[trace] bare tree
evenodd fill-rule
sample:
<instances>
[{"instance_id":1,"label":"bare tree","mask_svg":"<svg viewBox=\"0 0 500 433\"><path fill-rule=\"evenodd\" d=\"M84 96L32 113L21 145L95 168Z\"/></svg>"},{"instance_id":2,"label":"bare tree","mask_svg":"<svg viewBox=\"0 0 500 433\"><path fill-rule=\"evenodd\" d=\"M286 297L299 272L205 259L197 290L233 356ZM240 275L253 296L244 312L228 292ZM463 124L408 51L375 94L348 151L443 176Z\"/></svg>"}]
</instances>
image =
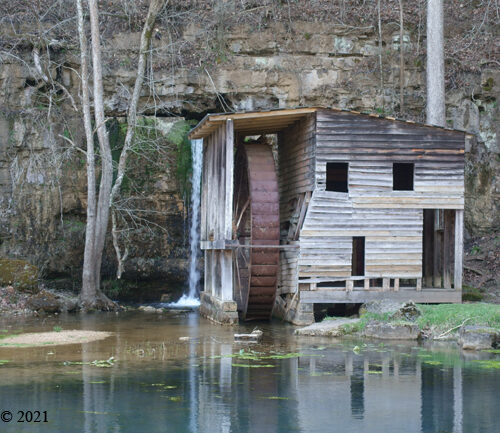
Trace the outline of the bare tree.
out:
<instances>
[{"instance_id":1,"label":"bare tree","mask_svg":"<svg viewBox=\"0 0 500 433\"><path fill-rule=\"evenodd\" d=\"M427 80L427 122L434 125L445 126L445 91L444 68L444 50L443 27L443 5L442 0L427 0L427 70L426 74Z\"/></svg>"},{"instance_id":2,"label":"bare tree","mask_svg":"<svg viewBox=\"0 0 500 433\"><path fill-rule=\"evenodd\" d=\"M137 107L144 80L148 53L156 19L166 2L166 0L151 0L145 23L141 34L137 72L134 88L127 115L127 129L123 148L121 152L119 160L117 178L111 192L110 201L112 208L112 232L113 244L116 254L118 265L117 274L117 278L120 279L124 269L124 262L128 255L128 250L126 247L123 255L119 246L116 216L113 205L119 193L125 175L127 158L132 144L137 122Z\"/></svg>"},{"instance_id":3,"label":"bare tree","mask_svg":"<svg viewBox=\"0 0 500 433\"><path fill-rule=\"evenodd\" d=\"M88 78L88 58L83 16L82 0L77 0L79 37L81 54L82 103L87 144L87 170L88 192L86 240L84 258L82 288L80 298L83 309L112 309L115 305L100 291L100 276L103 253L111 206L120 189L125 172L127 157L132 141L136 124L138 102L145 74L147 53L150 45L154 24L166 0L151 0L146 20L141 37L138 67L134 90L128 111L128 123L125 143L120 156L117 179L113 187L113 164L104 111L104 100L99 22L99 12L97 0L88 0L91 34L91 46L93 73L93 98L95 127L99 144L101 164L100 169L101 177L98 196L96 192L95 177L96 170L95 163L93 133L90 115L90 96ZM118 258L119 270L123 268L123 261L125 254L121 255L116 236L116 221L113 217L113 242Z\"/></svg>"},{"instance_id":4,"label":"bare tree","mask_svg":"<svg viewBox=\"0 0 500 433\"><path fill-rule=\"evenodd\" d=\"M400 80L400 113L403 113L404 109L404 50L404 23L403 8L403 4L402 0L399 0L400 24L400 32L399 36L400 42L400 77L399 82Z\"/></svg>"}]
</instances>

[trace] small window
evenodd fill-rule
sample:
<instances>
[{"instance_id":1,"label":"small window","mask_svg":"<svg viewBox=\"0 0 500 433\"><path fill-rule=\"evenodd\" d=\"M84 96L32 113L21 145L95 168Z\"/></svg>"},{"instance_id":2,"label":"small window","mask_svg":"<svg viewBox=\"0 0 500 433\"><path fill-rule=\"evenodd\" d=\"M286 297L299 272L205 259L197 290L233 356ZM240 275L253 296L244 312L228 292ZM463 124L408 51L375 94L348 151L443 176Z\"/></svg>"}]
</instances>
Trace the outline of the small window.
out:
<instances>
[{"instance_id":1,"label":"small window","mask_svg":"<svg viewBox=\"0 0 500 433\"><path fill-rule=\"evenodd\" d=\"M343 163L334 162L326 164L326 191L344 192L348 192L348 163Z\"/></svg>"},{"instance_id":2,"label":"small window","mask_svg":"<svg viewBox=\"0 0 500 433\"><path fill-rule=\"evenodd\" d=\"M393 190L408 191L414 190L414 163L393 163Z\"/></svg>"}]
</instances>

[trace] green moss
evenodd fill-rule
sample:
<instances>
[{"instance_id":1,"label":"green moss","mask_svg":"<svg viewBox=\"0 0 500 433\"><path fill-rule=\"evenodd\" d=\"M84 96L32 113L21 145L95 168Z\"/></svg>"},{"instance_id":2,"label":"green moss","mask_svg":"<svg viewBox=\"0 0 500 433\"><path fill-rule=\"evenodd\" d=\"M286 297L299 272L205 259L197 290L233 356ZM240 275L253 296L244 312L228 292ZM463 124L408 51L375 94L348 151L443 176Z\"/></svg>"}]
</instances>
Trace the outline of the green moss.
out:
<instances>
[{"instance_id":1,"label":"green moss","mask_svg":"<svg viewBox=\"0 0 500 433\"><path fill-rule=\"evenodd\" d=\"M492 77L489 77L486 81L482 86L484 91L486 91L488 92L492 90L494 86L494 81Z\"/></svg>"},{"instance_id":2,"label":"green moss","mask_svg":"<svg viewBox=\"0 0 500 433\"><path fill-rule=\"evenodd\" d=\"M190 180L192 172L192 163L191 144L188 138L188 133L192 126L192 123L187 121L180 121L175 123L167 136L167 140L173 144L176 148L177 176L182 196L188 198L190 194L191 188Z\"/></svg>"},{"instance_id":3,"label":"green moss","mask_svg":"<svg viewBox=\"0 0 500 433\"><path fill-rule=\"evenodd\" d=\"M462 300L464 301L468 301L477 302L483 300L484 296L478 288L476 288L469 286L463 286L462 296Z\"/></svg>"},{"instance_id":4,"label":"green moss","mask_svg":"<svg viewBox=\"0 0 500 433\"><path fill-rule=\"evenodd\" d=\"M104 294L112 299L120 299L127 296L133 291L134 287L134 283L121 279L119 280L115 279L110 280L104 280L101 287Z\"/></svg>"},{"instance_id":5,"label":"green moss","mask_svg":"<svg viewBox=\"0 0 500 433\"><path fill-rule=\"evenodd\" d=\"M10 285L19 290L32 292L37 290L38 284L39 271L37 267L23 260L9 259L4 258L0 260L0 285Z\"/></svg>"}]
</instances>

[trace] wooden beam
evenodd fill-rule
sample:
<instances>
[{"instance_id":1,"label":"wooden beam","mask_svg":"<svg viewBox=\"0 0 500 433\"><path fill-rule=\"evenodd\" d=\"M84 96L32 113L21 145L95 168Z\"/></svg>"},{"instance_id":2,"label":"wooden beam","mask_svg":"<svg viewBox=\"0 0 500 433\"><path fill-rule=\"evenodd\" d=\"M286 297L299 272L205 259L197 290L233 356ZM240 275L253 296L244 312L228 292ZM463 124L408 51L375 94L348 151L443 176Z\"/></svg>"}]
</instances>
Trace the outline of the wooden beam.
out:
<instances>
[{"instance_id":1,"label":"wooden beam","mask_svg":"<svg viewBox=\"0 0 500 433\"><path fill-rule=\"evenodd\" d=\"M463 259L463 238L464 210L456 210L455 215L455 247L454 270L454 289L461 292L462 286Z\"/></svg>"},{"instance_id":2,"label":"wooden beam","mask_svg":"<svg viewBox=\"0 0 500 433\"><path fill-rule=\"evenodd\" d=\"M298 118L309 113L317 112L317 108L312 107L310 108L288 109L283 109L272 111L261 111L242 113L218 114L207 115L200 122L188 135L190 139L202 138L208 135L215 128L230 118L239 122L246 120L248 121L258 119L284 119L290 116Z\"/></svg>"},{"instance_id":3,"label":"wooden beam","mask_svg":"<svg viewBox=\"0 0 500 433\"><path fill-rule=\"evenodd\" d=\"M224 235L225 239L232 239L233 211L233 187L234 165L234 135L233 120L229 118L226 122L225 153L226 179L225 177L225 218L224 216L225 224Z\"/></svg>"},{"instance_id":4,"label":"wooden beam","mask_svg":"<svg viewBox=\"0 0 500 433\"><path fill-rule=\"evenodd\" d=\"M259 111L238 113L215 115L210 115L210 121L212 122L223 121L230 117L235 120L249 119L268 118L273 118L286 117L284 116L312 113L317 111L317 108L313 107L309 108L285 109L270 111Z\"/></svg>"},{"instance_id":5,"label":"wooden beam","mask_svg":"<svg viewBox=\"0 0 500 433\"><path fill-rule=\"evenodd\" d=\"M369 301L386 300L400 301L402 302L412 300L418 303L461 303L461 292L456 290L438 289L424 289L420 291L410 290L401 290L397 292L392 291L388 292L377 291L355 290L348 292L344 290L332 290L300 291L301 302L309 303L364 303Z\"/></svg>"}]
</instances>

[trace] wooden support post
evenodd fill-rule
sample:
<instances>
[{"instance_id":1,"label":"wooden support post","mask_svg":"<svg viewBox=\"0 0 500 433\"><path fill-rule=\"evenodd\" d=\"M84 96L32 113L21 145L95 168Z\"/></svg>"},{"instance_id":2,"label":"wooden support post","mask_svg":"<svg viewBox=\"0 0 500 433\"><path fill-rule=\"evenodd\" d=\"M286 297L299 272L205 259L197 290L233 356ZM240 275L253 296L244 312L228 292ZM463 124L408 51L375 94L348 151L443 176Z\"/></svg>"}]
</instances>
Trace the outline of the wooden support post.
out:
<instances>
[{"instance_id":1,"label":"wooden support post","mask_svg":"<svg viewBox=\"0 0 500 433\"><path fill-rule=\"evenodd\" d=\"M225 193L217 199L217 202L223 201L224 208L222 237L227 240L232 240L233 220L233 176L234 166L234 136L233 121L229 118L226 122L225 128L222 132L221 137L225 141L220 145L225 152L223 156L223 162L225 178L222 182L221 189ZM221 263L221 299L224 301L230 301L234 299L233 292L233 269L232 250L222 250L219 255L219 259Z\"/></svg>"},{"instance_id":2,"label":"wooden support post","mask_svg":"<svg viewBox=\"0 0 500 433\"><path fill-rule=\"evenodd\" d=\"M453 246L454 242L454 222L455 216L453 210L444 210L444 232L443 255L443 287L450 290L452 283L453 265L454 259L454 250Z\"/></svg>"},{"instance_id":3,"label":"wooden support post","mask_svg":"<svg viewBox=\"0 0 500 433\"><path fill-rule=\"evenodd\" d=\"M226 301L230 301L234 300L233 291L233 279L232 256L232 250L220 250L219 260L221 261L221 300Z\"/></svg>"},{"instance_id":4,"label":"wooden support post","mask_svg":"<svg viewBox=\"0 0 500 433\"><path fill-rule=\"evenodd\" d=\"M383 291L388 291L390 288L390 278L383 278L383 288L382 286Z\"/></svg>"},{"instance_id":5,"label":"wooden support post","mask_svg":"<svg viewBox=\"0 0 500 433\"><path fill-rule=\"evenodd\" d=\"M416 281L416 289L417 291L421 291L422 287L422 278L417 278Z\"/></svg>"},{"instance_id":6,"label":"wooden support post","mask_svg":"<svg viewBox=\"0 0 500 433\"><path fill-rule=\"evenodd\" d=\"M455 249L454 272L454 287L457 291L462 289L463 256L463 234L464 212L463 210L457 210L455 213Z\"/></svg>"},{"instance_id":7,"label":"wooden support post","mask_svg":"<svg viewBox=\"0 0 500 433\"><path fill-rule=\"evenodd\" d=\"M399 278L395 278L394 281L394 291L397 292L399 291L399 282L400 284Z\"/></svg>"},{"instance_id":8,"label":"wooden support post","mask_svg":"<svg viewBox=\"0 0 500 433\"><path fill-rule=\"evenodd\" d=\"M441 228L442 222L440 216L440 210L435 210L434 225L434 241L433 260L434 258L433 267L433 286L436 288L440 288L442 285L442 252L443 234Z\"/></svg>"},{"instance_id":9,"label":"wooden support post","mask_svg":"<svg viewBox=\"0 0 500 433\"><path fill-rule=\"evenodd\" d=\"M317 289L317 284L315 283L311 283L310 286L309 290L310 289L312 291L318 290Z\"/></svg>"},{"instance_id":10,"label":"wooden support post","mask_svg":"<svg viewBox=\"0 0 500 433\"><path fill-rule=\"evenodd\" d=\"M434 221L435 211L431 209L424 209L424 220L423 243L423 274L425 278L424 285L425 283L425 287L433 287L433 278L434 248Z\"/></svg>"},{"instance_id":11,"label":"wooden support post","mask_svg":"<svg viewBox=\"0 0 500 433\"><path fill-rule=\"evenodd\" d=\"M225 147L225 164L226 168L225 191L225 234L225 239L232 240L233 206L233 183L234 161L234 131L232 118L226 121L226 132L225 136L226 140Z\"/></svg>"},{"instance_id":12,"label":"wooden support post","mask_svg":"<svg viewBox=\"0 0 500 433\"><path fill-rule=\"evenodd\" d=\"M369 290L370 288L370 279L368 278L367 277L364 281L364 290Z\"/></svg>"},{"instance_id":13,"label":"wooden support post","mask_svg":"<svg viewBox=\"0 0 500 433\"><path fill-rule=\"evenodd\" d=\"M351 292L353 290L354 282L353 280L346 280L346 291Z\"/></svg>"}]
</instances>

